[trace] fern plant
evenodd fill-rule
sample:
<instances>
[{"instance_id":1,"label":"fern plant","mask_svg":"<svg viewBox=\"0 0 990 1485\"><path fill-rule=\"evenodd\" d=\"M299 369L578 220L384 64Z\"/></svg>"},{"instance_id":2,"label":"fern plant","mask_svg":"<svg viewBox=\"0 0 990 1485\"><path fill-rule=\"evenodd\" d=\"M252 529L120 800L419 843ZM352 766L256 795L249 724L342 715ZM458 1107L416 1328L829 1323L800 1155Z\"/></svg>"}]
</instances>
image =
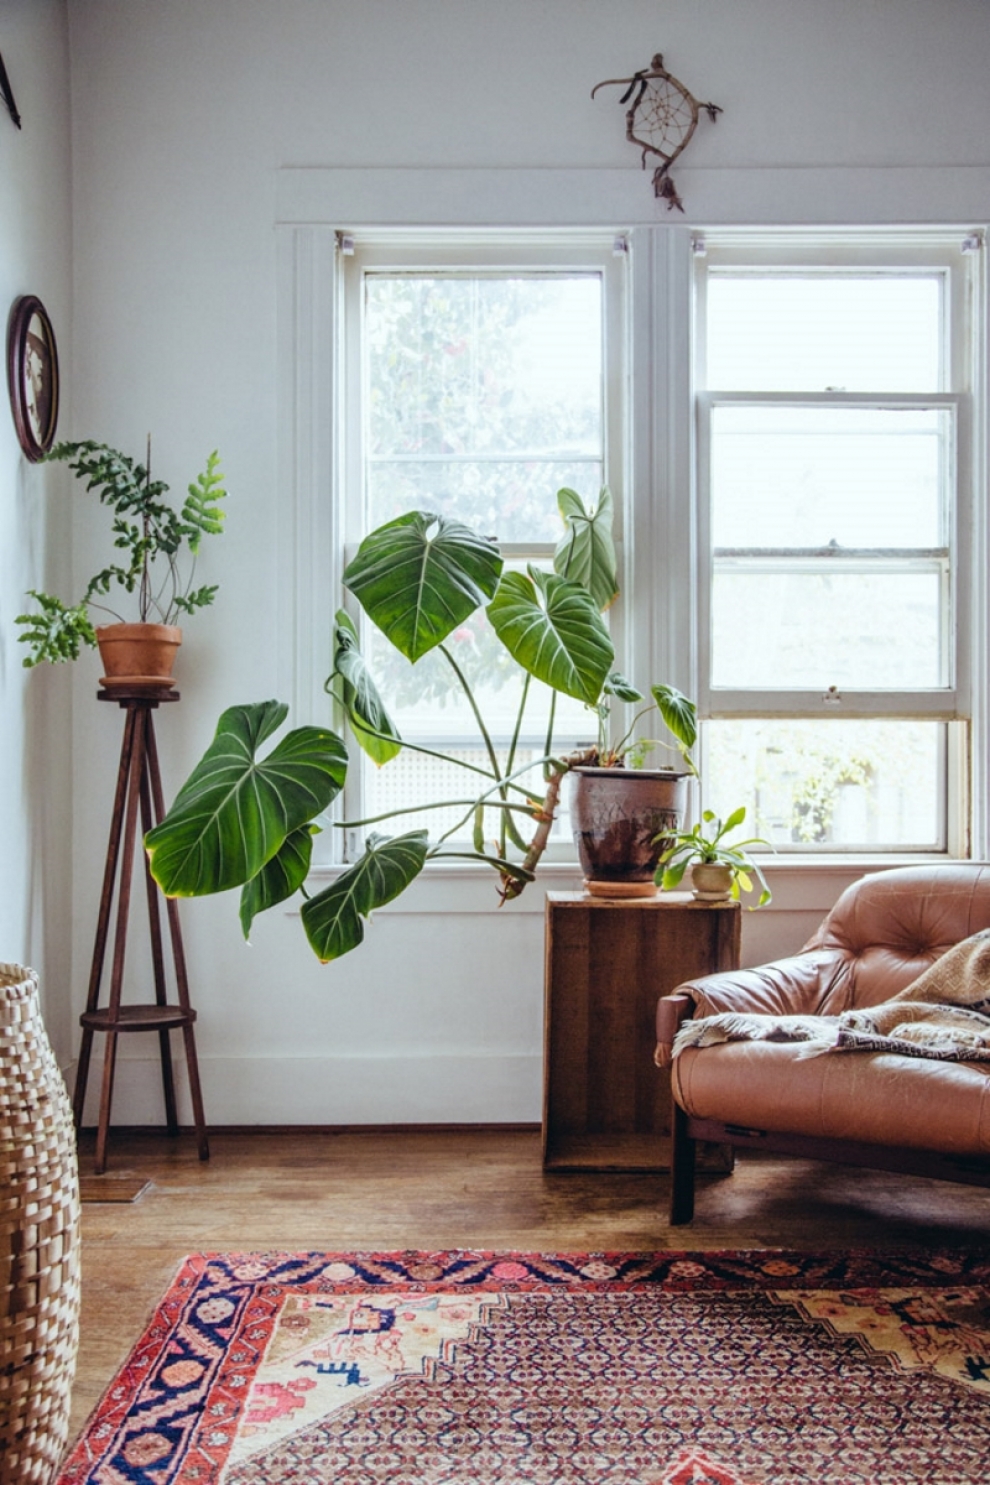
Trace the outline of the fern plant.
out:
<instances>
[{"instance_id":1,"label":"fern plant","mask_svg":"<svg viewBox=\"0 0 990 1485\"><path fill-rule=\"evenodd\" d=\"M105 613L109 620L126 621L106 601L115 586L137 597L138 621L173 624L182 616L212 603L217 585L193 586L196 561L202 537L222 532L225 513L218 503L226 497L217 451L210 453L205 468L189 486L182 508L177 511L166 501L169 485L151 478L150 441L144 466L109 446L91 440L58 443L46 458L63 461L113 513L113 545L122 556L98 572L89 582L82 598L72 606L51 594L29 590L38 608L15 619L24 630L19 639L30 647L23 666L76 660L83 646L96 647L93 612ZM179 558L188 554L188 570L184 579Z\"/></svg>"}]
</instances>

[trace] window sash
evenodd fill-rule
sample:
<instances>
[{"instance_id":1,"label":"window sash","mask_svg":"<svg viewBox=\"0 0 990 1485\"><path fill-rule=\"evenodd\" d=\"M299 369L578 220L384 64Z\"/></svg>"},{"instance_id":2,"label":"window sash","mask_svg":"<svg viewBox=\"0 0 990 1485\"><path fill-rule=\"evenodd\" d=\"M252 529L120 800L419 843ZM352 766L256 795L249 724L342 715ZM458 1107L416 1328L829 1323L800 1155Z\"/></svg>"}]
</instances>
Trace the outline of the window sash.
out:
<instances>
[{"instance_id":1,"label":"window sash","mask_svg":"<svg viewBox=\"0 0 990 1485\"><path fill-rule=\"evenodd\" d=\"M372 275L498 279L508 276L538 279L587 275L598 277L602 286L602 459L574 454L564 460L546 460L594 468L594 475L580 493L597 500L600 467L616 501L616 539L620 545L626 451L624 393L626 380L625 259L615 252L614 235L573 232L558 234L450 234L438 231L430 242L421 234L377 234L355 244L355 251L343 259L341 297L345 375L342 379L340 420L344 448L339 483L346 538L345 561L350 560L365 530L365 470L369 465L405 462L406 455L372 454L366 421L368 404L367 366L364 350L364 284ZM374 766L354 747L342 801L342 816L355 821L365 816L367 770ZM501 531L493 530L507 564L530 561L549 566L555 542L505 540ZM413 740L458 751L484 746L477 731L451 732L440 710L435 730ZM439 465L532 462L533 455L518 453L443 455L431 461ZM564 816L563 838L547 847L546 859L572 859L573 848ZM367 655L369 623L345 593L345 601L358 625ZM358 832L346 831L343 855L348 860L358 848ZM547 487L548 510L552 510L556 489ZM536 725L531 716L526 723L527 737ZM409 829L408 820L399 820L395 829ZM593 732L591 713L584 732ZM374 828L389 830L389 822Z\"/></svg>"},{"instance_id":2,"label":"window sash","mask_svg":"<svg viewBox=\"0 0 990 1485\"><path fill-rule=\"evenodd\" d=\"M985 580L974 556L985 525L985 430L975 392L984 386L982 325L977 313L985 287L985 269L978 239L942 229L789 231L725 229L693 237L694 437L698 700L701 717L701 767L704 782L709 738L706 719L926 719L944 723L937 800L939 823L936 842L892 843L887 850L932 850L956 855L984 847L984 830L973 812L986 798L981 773L973 768L977 733L982 736L986 707L973 687L975 666L986 678L986 649L972 619L986 604ZM717 565L760 566L812 563L815 554L769 548L712 548L712 408L733 405L943 410L950 425L942 473L947 495L946 529L930 547L912 546L886 551L844 548L837 560L851 568L875 562L910 571L935 563L941 576L942 677L948 684L883 691L852 688L714 686L711 681L713 580ZM722 273L734 276L879 276L938 277L942 315L939 384L937 391L891 394L889 387L853 392L772 392L709 385L706 362L706 316L709 279ZM828 847L797 845L777 849L828 856ZM747 617L759 645L759 618ZM883 854L882 845L863 848L872 855ZM857 847L833 847L856 854Z\"/></svg>"},{"instance_id":3,"label":"window sash","mask_svg":"<svg viewBox=\"0 0 990 1485\"><path fill-rule=\"evenodd\" d=\"M881 841L852 836L840 830L840 839L823 846L812 839L792 839L793 816L778 817L776 830L761 815L759 796L768 786L772 792L776 783L773 769L762 783L751 777L752 799L737 791L732 796L732 805L747 804L747 829L770 839L776 856L793 858L813 855L874 856L885 852L924 855L964 854L967 840L967 823L954 782L961 778L965 762L965 725L957 723L932 724L937 729L932 740L936 756L935 791L926 803L932 816L929 835L916 834L915 798L910 768L906 770L908 782L901 781L900 818L894 828L898 838L886 837ZM712 773L712 756L718 746L714 733L733 720L722 716L701 728L699 753L702 778ZM786 774L801 757L800 743L795 758L788 756L786 736L778 738L781 770ZM888 721L874 712L864 719L867 724ZM775 721L774 717L745 718L750 724ZM779 719L784 723L806 721L789 713ZM734 740L732 760L738 756L739 739ZM850 784L857 782L849 777L839 783ZM838 721L855 719L844 715Z\"/></svg>"},{"instance_id":4,"label":"window sash","mask_svg":"<svg viewBox=\"0 0 990 1485\"><path fill-rule=\"evenodd\" d=\"M729 687L712 682L713 650L712 604L715 572L733 565L739 570L792 571L818 566L833 572L872 569L892 572L939 570L941 580L943 653L941 667L947 684L890 689L842 688L843 713L853 715L958 717L968 699L966 627L959 616L968 611L968 590L960 554L969 550L966 503L959 499L961 452L965 440L958 433L966 411L962 394L903 394L893 397L857 393L803 394L737 393L699 392L696 398L698 491L698 583L699 705L702 716L822 716L827 691L820 687ZM942 474L947 495L947 545L927 548L841 549L832 556L826 549L765 548L717 548L713 545L712 427L717 408L736 406L802 408L862 408L879 410L946 410L951 420L946 455L949 467ZM751 615L755 643L759 644L759 618Z\"/></svg>"}]
</instances>

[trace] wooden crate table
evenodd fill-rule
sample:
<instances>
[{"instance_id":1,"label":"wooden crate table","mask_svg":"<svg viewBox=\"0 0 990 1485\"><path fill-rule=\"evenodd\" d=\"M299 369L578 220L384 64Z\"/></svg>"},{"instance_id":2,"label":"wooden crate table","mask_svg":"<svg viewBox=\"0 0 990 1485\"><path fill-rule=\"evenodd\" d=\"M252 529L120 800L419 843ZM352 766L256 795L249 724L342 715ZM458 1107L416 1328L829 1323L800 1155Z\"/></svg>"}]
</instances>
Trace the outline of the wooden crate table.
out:
<instances>
[{"instance_id":1,"label":"wooden crate table","mask_svg":"<svg viewBox=\"0 0 990 1485\"><path fill-rule=\"evenodd\" d=\"M543 1157L547 1169L649 1171L668 1170L671 1092L669 1070L659 1071L654 1063L656 1000L687 979L739 967L740 904L699 902L689 893L668 893L645 899L600 899L581 893L548 893L546 902ZM730 1169L722 1154L713 1150L701 1163L702 1168Z\"/></svg>"}]
</instances>

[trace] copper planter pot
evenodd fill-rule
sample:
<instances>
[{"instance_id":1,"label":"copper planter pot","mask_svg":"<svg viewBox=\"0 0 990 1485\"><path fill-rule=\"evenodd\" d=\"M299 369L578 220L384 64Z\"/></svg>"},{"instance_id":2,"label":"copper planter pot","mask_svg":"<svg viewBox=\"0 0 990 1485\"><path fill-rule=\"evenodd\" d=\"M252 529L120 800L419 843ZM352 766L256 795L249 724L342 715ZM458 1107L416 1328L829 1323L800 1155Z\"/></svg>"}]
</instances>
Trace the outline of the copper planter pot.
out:
<instances>
[{"instance_id":1,"label":"copper planter pot","mask_svg":"<svg viewBox=\"0 0 990 1485\"><path fill-rule=\"evenodd\" d=\"M119 623L96 628L96 636L104 672L102 683L109 689L133 685L169 687L173 685L172 673L175 656L182 639L182 629L176 626L146 623Z\"/></svg>"},{"instance_id":2,"label":"copper planter pot","mask_svg":"<svg viewBox=\"0 0 990 1485\"><path fill-rule=\"evenodd\" d=\"M571 770L571 814L574 836L588 891L599 896L652 896L655 891L654 876L661 852L673 843L673 835L682 828L686 810L688 774L667 770L579 767Z\"/></svg>"}]
</instances>

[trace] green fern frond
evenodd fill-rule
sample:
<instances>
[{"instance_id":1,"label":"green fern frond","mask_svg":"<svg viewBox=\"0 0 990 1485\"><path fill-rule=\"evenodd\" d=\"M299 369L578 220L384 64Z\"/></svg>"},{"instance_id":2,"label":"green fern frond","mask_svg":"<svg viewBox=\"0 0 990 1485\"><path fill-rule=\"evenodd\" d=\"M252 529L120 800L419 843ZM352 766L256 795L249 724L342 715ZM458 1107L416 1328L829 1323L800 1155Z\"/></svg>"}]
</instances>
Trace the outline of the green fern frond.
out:
<instances>
[{"instance_id":1,"label":"green fern frond","mask_svg":"<svg viewBox=\"0 0 990 1485\"><path fill-rule=\"evenodd\" d=\"M23 666L29 668L43 662L57 663L76 660L83 645L96 648L95 631L87 614L85 602L70 608L56 597L29 589L30 594L40 605L41 613L18 615L14 623L24 627L25 632L19 636L19 641L30 645L33 652L22 661Z\"/></svg>"},{"instance_id":2,"label":"green fern frond","mask_svg":"<svg viewBox=\"0 0 990 1485\"><path fill-rule=\"evenodd\" d=\"M174 599L174 607L181 612L190 613L196 609L208 606L212 603L219 586L215 585L205 585L185 595L177 595Z\"/></svg>"},{"instance_id":3,"label":"green fern frond","mask_svg":"<svg viewBox=\"0 0 990 1485\"><path fill-rule=\"evenodd\" d=\"M200 541L204 535L221 534L226 515L217 502L226 498L227 492L222 486L223 476L219 466L219 454L214 450L208 457L206 468L188 488L188 494L182 509L182 517L189 546L194 555L198 553Z\"/></svg>"}]
</instances>

